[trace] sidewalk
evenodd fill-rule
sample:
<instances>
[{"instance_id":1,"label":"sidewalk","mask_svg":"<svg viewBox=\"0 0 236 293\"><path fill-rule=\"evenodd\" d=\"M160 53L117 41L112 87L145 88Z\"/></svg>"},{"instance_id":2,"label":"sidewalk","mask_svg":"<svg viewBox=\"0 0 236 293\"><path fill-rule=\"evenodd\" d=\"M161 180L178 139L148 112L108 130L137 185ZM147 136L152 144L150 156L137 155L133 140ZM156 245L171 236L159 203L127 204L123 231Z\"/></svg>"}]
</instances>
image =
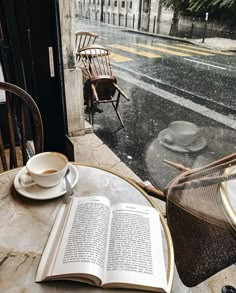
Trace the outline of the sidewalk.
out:
<instances>
[{"instance_id":1,"label":"sidewalk","mask_svg":"<svg viewBox=\"0 0 236 293\"><path fill-rule=\"evenodd\" d=\"M112 152L110 148L109 148L93 133L88 133L82 136L70 137L70 139L74 145L75 161L86 164L93 164L100 167L108 169L112 171L117 172L123 175L134 179L138 181L142 180L130 169Z\"/></svg>"},{"instance_id":2,"label":"sidewalk","mask_svg":"<svg viewBox=\"0 0 236 293\"><path fill-rule=\"evenodd\" d=\"M128 29L123 30L129 32L130 32L147 35L154 37L166 39L180 42L194 44L199 46L208 48L214 50L225 51L229 51L236 52L236 40L215 37L209 38L205 38L204 43L202 43L202 38L200 39L191 39L176 37L167 35L157 34L150 33L136 30Z\"/></svg>"},{"instance_id":3,"label":"sidewalk","mask_svg":"<svg viewBox=\"0 0 236 293\"><path fill-rule=\"evenodd\" d=\"M192 40L194 39L188 40L192 43L199 46L205 47L211 49L223 51L229 51L236 52L236 40L221 38L213 37L215 38L206 38L204 41L204 43L202 43L202 39L198 39Z\"/></svg>"}]
</instances>

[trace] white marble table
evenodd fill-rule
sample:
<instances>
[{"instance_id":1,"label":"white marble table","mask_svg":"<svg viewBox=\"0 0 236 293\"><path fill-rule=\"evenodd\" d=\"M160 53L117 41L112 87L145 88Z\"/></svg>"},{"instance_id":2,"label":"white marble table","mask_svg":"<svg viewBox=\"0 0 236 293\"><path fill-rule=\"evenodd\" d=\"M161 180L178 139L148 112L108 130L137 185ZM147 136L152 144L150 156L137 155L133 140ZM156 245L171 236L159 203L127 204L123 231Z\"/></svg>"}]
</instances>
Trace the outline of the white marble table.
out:
<instances>
[{"instance_id":1,"label":"white marble table","mask_svg":"<svg viewBox=\"0 0 236 293\"><path fill-rule=\"evenodd\" d=\"M0 174L0 276L0 288L1 293L5 293L32 292L36 293L49 292L79 292L94 292L98 293L103 292L132 292L129 290L110 290L93 287L75 282L65 281L56 281L41 283L35 283L35 276L38 264L59 206L62 201L62 197L49 200L39 201L26 198L16 192L13 186L14 177L20 169L15 169ZM74 189L76 196L84 196L95 193L108 196L112 202L129 202L146 205L155 205L141 190L132 183L119 176L104 170L90 166L74 164L79 172L79 179ZM170 292L172 286L174 269L173 248L168 228L162 216L161 217L167 277Z\"/></svg>"}]
</instances>

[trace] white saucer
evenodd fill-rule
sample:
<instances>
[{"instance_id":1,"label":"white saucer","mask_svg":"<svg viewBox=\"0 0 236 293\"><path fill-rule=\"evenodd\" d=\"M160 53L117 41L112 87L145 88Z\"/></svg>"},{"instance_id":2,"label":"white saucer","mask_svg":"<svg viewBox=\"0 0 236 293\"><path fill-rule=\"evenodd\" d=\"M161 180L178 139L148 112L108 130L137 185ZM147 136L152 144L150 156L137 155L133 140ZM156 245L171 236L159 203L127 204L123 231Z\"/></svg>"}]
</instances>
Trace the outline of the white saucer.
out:
<instances>
[{"instance_id":1,"label":"white saucer","mask_svg":"<svg viewBox=\"0 0 236 293\"><path fill-rule=\"evenodd\" d=\"M26 167L23 167L17 174L14 180L14 186L17 192L22 195L28 198L33 199L40 200L44 200L56 198L66 193L65 183L63 178L59 184L53 187L49 188L45 188L40 186L36 184L32 186L24 187L20 184L20 178L25 172L26 174ZM79 175L77 168L71 164L69 164L70 173L67 176L72 188L76 185L77 181L78 181Z\"/></svg>"},{"instance_id":2,"label":"white saucer","mask_svg":"<svg viewBox=\"0 0 236 293\"><path fill-rule=\"evenodd\" d=\"M203 137L199 137L191 144L187 146L182 146L176 145L173 141L172 143L170 137L169 133L169 129L164 129L159 133L158 138L161 144L171 150L184 153L189 153L199 151L203 149L206 146L207 142L205 138Z\"/></svg>"}]
</instances>

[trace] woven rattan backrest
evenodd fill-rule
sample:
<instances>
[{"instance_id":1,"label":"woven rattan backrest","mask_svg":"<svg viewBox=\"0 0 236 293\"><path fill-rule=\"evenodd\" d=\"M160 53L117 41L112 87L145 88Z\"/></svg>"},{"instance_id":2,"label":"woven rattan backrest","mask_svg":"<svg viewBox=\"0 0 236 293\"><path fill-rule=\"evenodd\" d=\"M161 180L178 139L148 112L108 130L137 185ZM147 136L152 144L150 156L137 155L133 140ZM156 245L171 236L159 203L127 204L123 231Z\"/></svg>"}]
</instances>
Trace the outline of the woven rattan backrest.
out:
<instances>
[{"instance_id":1,"label":"woven rattan backrest","mask_svg":"<svg viewBox=\"0 0 236 293\"><path fill-rule=\"evenodd\" d=\"M228 215L228 211L224 205L223 201L222 186L223 180L227 180L225 167L230 166L234 161L225 162L223 157L221 164L217 164L213 163L206 168L204 167L183 173L174 179L168 188L167 201L167 218L173 242L175 254L175 263L180 277L182 281L186 286L191 287L195 286L206 280L206 279L232 264L236 263L236 228L235 223Z\"/></svg>"},{"instance_id":2,"label":"woven rattan backrest","mask_svg":"<svg viewBox=\"0 0 236 293\"><path fill-rule=\"evenodd\" d=\"M78 50L84 47L86 47L95 43L96 39L98 38L98 34L92 33L93 32L83 31L79 31L75 33L75 44L76 52L77 54Z\"/></svg>"},{"instance_id":3,"label":"woven rattan backrest","mask_svg":"<svg viewBox=\"0 0 236 293\"><path fill-rule=\"evenodd\" d=\"M12 84L4 82L0 82L0 91L5 91L6 100L0 104L4 114L1 118L0 131L0 155L1 159L0 170L5 170L14 168L25 164L30 157L36 153L39 153L43 151L43 127L40 112L33 98L24 90Z\"/></svg>"},{"instance_id":4,"label":"woven rattan backrest","mask_svg":"<svg viewBox=\"0 0 236 293\"><path fill-rule=\"evenodd\" d=\"M84 67L85 67L90 78L104 77L105 76L110 77L112 76L112 72L110 60L110 51L107 49L101 46L97 45L93 45L93 46L86 47L78 51L78 56L79 54L80 59L83 63Z\"/></svg>"}]
</instances>

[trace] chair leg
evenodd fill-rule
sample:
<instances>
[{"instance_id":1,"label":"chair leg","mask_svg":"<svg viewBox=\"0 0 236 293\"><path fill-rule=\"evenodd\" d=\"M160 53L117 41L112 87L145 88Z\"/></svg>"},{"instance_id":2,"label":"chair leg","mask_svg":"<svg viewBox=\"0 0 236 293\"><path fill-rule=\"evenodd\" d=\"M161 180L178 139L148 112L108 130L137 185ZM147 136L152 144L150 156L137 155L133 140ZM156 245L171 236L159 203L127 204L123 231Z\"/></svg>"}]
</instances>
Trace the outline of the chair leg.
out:
<instances>
[{"instance_id":1,"label":"chair leg","mask_svg":"<svg viewBox=\"0 0 236 293\"><path fill-rule=\"evenodd\" d=\"M117 100L116 103L112 102L112 104L114 108L118 118L119 119L122 126L123 128L124 126L124 124L120 114L118 110L119 102L121 93L120 95L120 92L118 92Z\"/></svg>"},{"instance_id":2,"label":"chair leg","mask_svg":"<svg viewBox=\"0 0 236 293\"><path fill-rule=\"evenodd\" d=\"M6 171L7 169L7 165L6 158L4 150L3 138L2 137L1 128L0 130L0 153L2 164L3 170Z\"/></svg>"},{"instance_id":3,"label":"chair leg","mask_svg":"<svg viewBox=\"0 0 236 293\"><path fill-rule=\"evenodd\" d=\"M118 110L117 111L117 107L112 101L112 104L116 113L117 116L123 128L124 128L124 124L120 114Z\"/></svg>"},{"instance_id":4,"label":"chair leg","mask_svg":"<svg viewBox=\"0 0 236 293\"><path fill-rule=\"evenodd\" d=\"M87 107L88 105L89 118L89 122L92 126L93 124L93 100L89 98L88 100L88 104Z\"/></svg>"}]
</instances>

